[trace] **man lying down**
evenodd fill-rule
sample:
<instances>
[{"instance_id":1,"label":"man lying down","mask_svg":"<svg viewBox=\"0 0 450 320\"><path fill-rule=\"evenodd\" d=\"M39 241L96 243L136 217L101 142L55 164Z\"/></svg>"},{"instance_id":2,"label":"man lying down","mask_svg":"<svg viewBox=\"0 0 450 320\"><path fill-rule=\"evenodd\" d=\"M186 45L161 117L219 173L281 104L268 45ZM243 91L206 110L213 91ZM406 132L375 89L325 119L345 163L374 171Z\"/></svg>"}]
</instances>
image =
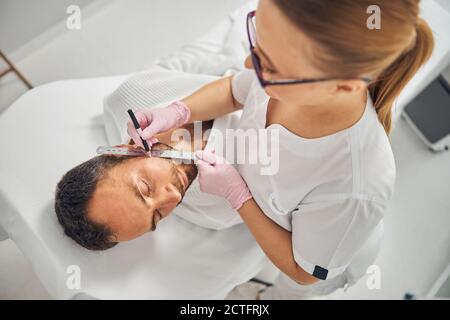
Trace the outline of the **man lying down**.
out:
<instances>
[{"instance_id":1,"label":"man lying down","mask_svg":"<svg viewBox=\"0 0 450 320\"><path fill-rule=\"evenodd\" d=\"M182 163L175 160L144 156L99 155L73 168L64 175L57 186L55 196L55 209L58 220L67 235L80 245L91 250L103 250L113 247L119 242L131 240L156 229L159 222L166 217L181 203L186 192L197 175L197 169L195 164ZM190 139L173 142L172 135L174 129L154 136L160 141L152 146L152 150L162 150L173 149L185 151L194 151L205 148L207 141L207 134L213 126L213 121L209 121L202 124L202 135L194 134L194 124L188 124L181 127L189 132ZM204 198L210 196L200 192L194 193L188 197L190 204L180 210L189 214L189 210L196 210L199 195ZM221 206L230 211L229 215L238 216L225 206ZM218 198L209 203L219 204ZM132 145L119 145L131 148L136 148Z\"/></svg>"}]
</instances>

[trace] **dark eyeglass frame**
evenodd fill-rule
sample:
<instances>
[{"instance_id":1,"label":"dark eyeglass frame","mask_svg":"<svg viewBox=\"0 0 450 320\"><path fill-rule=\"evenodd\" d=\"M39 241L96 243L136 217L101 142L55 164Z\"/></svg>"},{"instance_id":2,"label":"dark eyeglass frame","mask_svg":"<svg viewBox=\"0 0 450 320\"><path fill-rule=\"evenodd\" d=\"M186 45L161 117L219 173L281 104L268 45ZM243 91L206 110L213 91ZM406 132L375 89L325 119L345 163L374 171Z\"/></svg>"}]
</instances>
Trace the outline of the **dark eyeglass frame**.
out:
<instances>
[{"instance_id":1,"label":"dark eyeglass frame","mask_svg":"<svg viewBox=\"0 0 450 320\"><path fill-rule=\"evenodd\" d=\"M342 79L355 79L364 81L368 83L372 82L372 79L363 77L353 77L349 78L335 77L331 77L312 79L291 79L269 80L264 80L262 73L261 59L255 51L255 45L252 40L250 29L252 25L256 36L256 27L253 22L253 18L256 14L256 11L250 11L247 16L247 33L250 46L250 52L254 69L260 83L263 88L267 86L274 85L283 85L302 84L320 82Z\"/></svg>"}]
</instances>

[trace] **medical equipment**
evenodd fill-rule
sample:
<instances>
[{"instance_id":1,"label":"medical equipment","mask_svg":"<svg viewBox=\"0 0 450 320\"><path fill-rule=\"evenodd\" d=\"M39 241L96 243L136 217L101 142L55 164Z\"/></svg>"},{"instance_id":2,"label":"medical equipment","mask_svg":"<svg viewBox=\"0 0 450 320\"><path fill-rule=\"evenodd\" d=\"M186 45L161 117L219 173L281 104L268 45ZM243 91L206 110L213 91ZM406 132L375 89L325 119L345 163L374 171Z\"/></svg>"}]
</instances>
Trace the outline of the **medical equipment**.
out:
<instances>
[{"instance_id":1,"label":"medical equipment","mask_svg":"<svg viewBox=\"0 0 450 320\"><path fill-rule=\"evenodd\" d=\"M144 156L147 154L141 149L131 149L124 147L117 147L101 146L96 149L97 154L104 155L102 154L116 155L139 156ZM193 161L197 159L194 154L190 152L174 150L151 150L150 152L151 156L155 157L175 159L182 160L189 160Z\"/></svg>"},{"instance_id":2,"label":"medical equipment","mask_svg":"<svg viewBox=\"0 0 450 320\"><path fill-rule=\"evenodd\" d=\"M127 111L130 116L130 117L137 132L140 138L145 149L146 152L150 151L150 149L147 142L142 138L142 130L138 121L136 117L131 109L128 109Z\"/></svg>"},{"instance_id":3,"label":"medical equipment","mask_svg":"<svg viewBox=\"0 0 450 320\"><path fill-rule=\"evenodd\" d=\"M450 83L442 75L435 80L410 103L405 108L401 116L412 128L419 137L432 152L448 151L450 147Z\"/></svg>"}]
</instances>

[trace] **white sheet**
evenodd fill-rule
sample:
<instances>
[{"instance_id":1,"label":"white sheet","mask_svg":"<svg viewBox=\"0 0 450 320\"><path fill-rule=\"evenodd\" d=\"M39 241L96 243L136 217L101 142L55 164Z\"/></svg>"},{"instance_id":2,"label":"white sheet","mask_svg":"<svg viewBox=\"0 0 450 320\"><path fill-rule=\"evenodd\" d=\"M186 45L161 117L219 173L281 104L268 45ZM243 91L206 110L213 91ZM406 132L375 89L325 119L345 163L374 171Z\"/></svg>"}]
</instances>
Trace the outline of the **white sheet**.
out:
<instances>
[{"instance_id":1,"label":"white sheet","mask_svg":"<svg viewBox=\"0 0 450 320\"><path fill-rule=\"evenodd\" d=\"M113 92L105 97L104 102L104 122L108 140L111 145L122 143L127 143L129 139L126 128L126 124L129 119L127 112L128 109L136 110L141 108L152 107L162 107L167 106L170 102L181 99L190 94L204 85L219 78L219 77L203 74L193 74L179 71L169 70L156 66L148 70L132 75L126 80Z\"/></svg>"},{"instance_id":2,"label":"white sheet","mask_svg":"<svg viewBox=\"0 0 450 320\"><path fill-rule=\"evenodd\" d=\"M246 28L246 19L247 13L255 9L257 5L258 0L250 0L241 7L231 13L220 22L212 29L196 41L183 47L179 50L155 61L155 64L166 69L191 73L204 74L219 76L229 73L236 72L244 68L244 61L249 49Z\"/></svg>"},{"instance_id":3,"label":"white sheet","mask_svg":"<svg viewBox=\"0 0 450 320\"><path fill-rule=\"evenodd\" d=\"M79 246L63 234L53 211L53 194L56 183L65 171L95 154L95 148L106 143L101 114L103 97L124 80L120 78L61 81L42 86L30 91L19 99L0 119L0 145L9 149L8 154L2 154L0 170L0 201L1 208L0 223L29 260L40 279L53 298L70 298L80 292L99 298L176 299L222 299L235 285L246 281L259 270L263 255L244 225L221 231L205 230L174 216L161 223L158 231L104 252L91 252ZM71 290L66 287L67 269L71 265L78 265L81 269L81 290Z\"/></svg>"},{"instance_id":4,"label":"white sheet","mask_svg":"<svg viewBox=\"0 0 450 320\"><path fill-rule=\"evenodd\" d=\"M174 215L162 222L157 233L150 234L128 243L121 244L106 252L91 252L80 247L64 235L56 220L53 208L53 193L57 182L66 171L77 164L95 155L95 147L108 143L103 121L102 110L102 100L128 76L96 79L60 81L35 88L18 99L0 118L0 146L9 150L7 155L0 156L0 223L31 263L37 275L52 297L62 299L74 297L80 293L97 298L178 299L223 299L234 286L253 277L260 269L265 257L244 225L221 231L208 230L194 225ZM70 290L65 284L68 278L67 269L71 265L78 265L81 269L81 289ZM215 34L210 34L211 39L230 27L225 24L227 18L215 30Z\"/></svg>"}]
</instances>

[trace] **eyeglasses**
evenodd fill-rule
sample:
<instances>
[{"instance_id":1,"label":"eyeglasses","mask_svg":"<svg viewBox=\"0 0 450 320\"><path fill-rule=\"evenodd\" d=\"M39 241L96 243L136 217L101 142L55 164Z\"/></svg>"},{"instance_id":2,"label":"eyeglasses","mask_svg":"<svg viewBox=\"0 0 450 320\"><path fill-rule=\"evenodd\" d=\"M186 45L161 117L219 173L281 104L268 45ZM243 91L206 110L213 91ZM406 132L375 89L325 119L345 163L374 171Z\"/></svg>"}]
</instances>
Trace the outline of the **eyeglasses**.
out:
<instances>
[{"instance_id":1,"label":"eyeglasses","mask_svg":"<svg viewBox=\"0 0 450 320\"><path fill-rule=\"evenodd\" d=\"M300 84L320 82L340 79L344 79L341 77L332 77L312 79L286 79L268 80L264 79L261 64L261 60L257 53L255 49L257 45L256 36L256 28L255 23L256 11L250 11L247 16L247 30L248 38L250 46L250 51L253 65L257 76L260 83L263 88L267 86L274 85L283 85ZM372 80L369 78L353 77L355 78L345 78L348 79L358 79L370 83Z\"/></svg>"}]
</instances>

